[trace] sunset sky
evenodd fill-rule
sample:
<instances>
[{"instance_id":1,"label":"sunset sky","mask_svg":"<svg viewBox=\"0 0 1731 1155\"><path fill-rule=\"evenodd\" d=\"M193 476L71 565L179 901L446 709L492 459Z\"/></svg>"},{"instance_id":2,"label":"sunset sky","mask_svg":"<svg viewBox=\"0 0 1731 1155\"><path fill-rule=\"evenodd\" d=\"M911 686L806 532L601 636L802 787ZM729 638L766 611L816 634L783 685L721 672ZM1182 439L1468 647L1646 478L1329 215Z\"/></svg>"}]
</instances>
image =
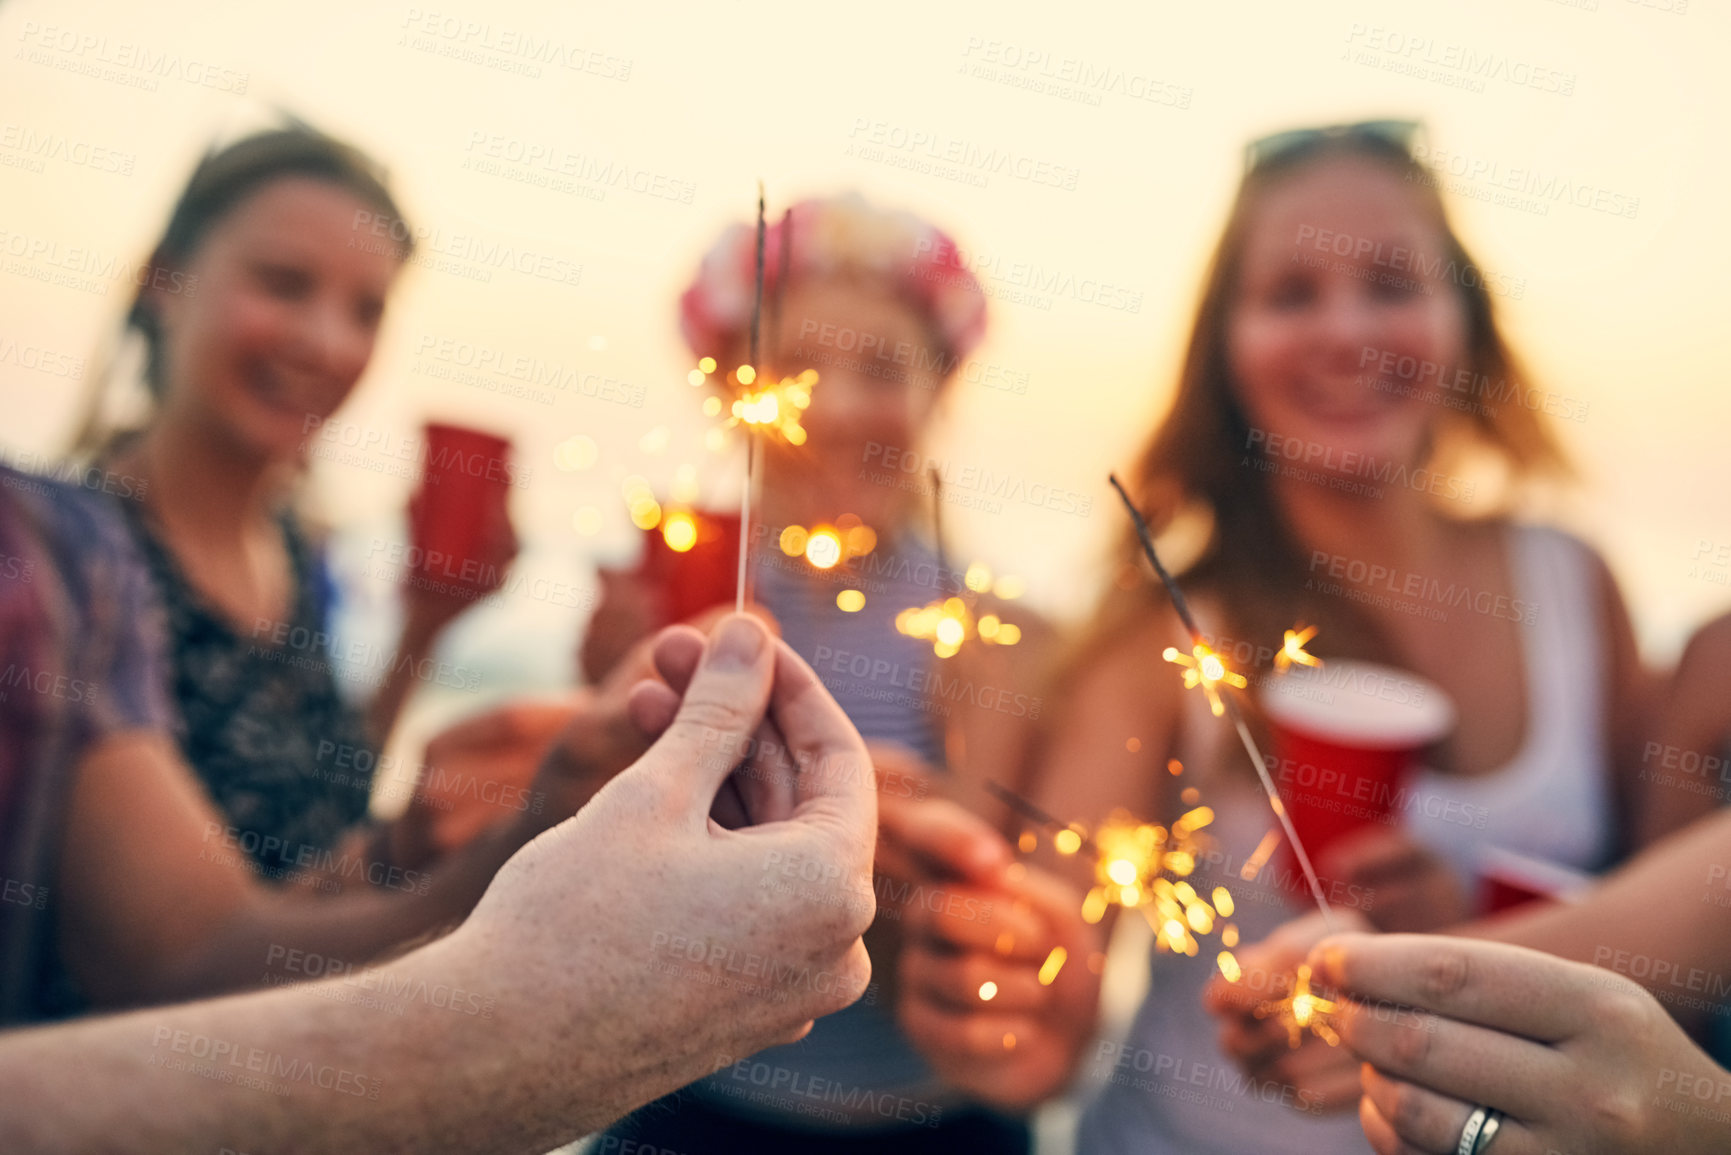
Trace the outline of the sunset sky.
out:
<instances>
[{"instance_id":1,"label":"sunset sky","mask_svg":"<svg viewBox=\"0 0 1731 1155\"><path fill-rule=\"evenodd\" d=\"M1091 605L1119 519L1103 475L1126 461L1168 399L1203 264L1237 178L1246 139L1291 126L1381 117L1422 117L1459 226L1482 263L1521 288L1496 302L1543 388L1568 402L1560 427L1583 479L1550 513L1601 548L1626 588L1645 650L1668 661L1694 625L1731 606L1731 352L1722 335L1731 312L1731 158L1722 135L1731 89L1723 58L1731 27L1722 7L1679 0L1470 0L1452 5L1380 3L1125 5L1106 18L1074 5L888 3L845 7L787 3L382 5L361 16L347 0L235 5L14 0L0 5L0 414L0 445L14 458L62 449L76 424L85 388L76 369L114 334L130 294L125 269L142 260L199 153L289 111L378 155L423 239L424 262L403 279L371 370L340 419L379 439L410 435L431 416L507 432L533 477L512 499L538 565L565 567L586 588L591 561L623 559L634 541L619 482L637 472L662 487L689 461L719 503L737 490L737 458L710 455L673 304L717 230L749 213L761 177L771 204L848 188L925 215L953 233L993 295L990 336L955 389L931 454L958 467L1093 497L1086 517L1021 503L955 511L948 528L962 552L1027 579L1031 604L1070 620ZM358 542L396 535L411 478L325 460L316 465L314 508ZM478 349L575 371L594 385L541 402L462 384L452 372ZM594 438L601 454L588 470L557 470L554 447L577 434ZM531 274L485 262L499 245L533 255ZM1497 204L1498 180L1537 189ZM982 169L994 149L1016 163Z\"/></svg>"}]
</instances>

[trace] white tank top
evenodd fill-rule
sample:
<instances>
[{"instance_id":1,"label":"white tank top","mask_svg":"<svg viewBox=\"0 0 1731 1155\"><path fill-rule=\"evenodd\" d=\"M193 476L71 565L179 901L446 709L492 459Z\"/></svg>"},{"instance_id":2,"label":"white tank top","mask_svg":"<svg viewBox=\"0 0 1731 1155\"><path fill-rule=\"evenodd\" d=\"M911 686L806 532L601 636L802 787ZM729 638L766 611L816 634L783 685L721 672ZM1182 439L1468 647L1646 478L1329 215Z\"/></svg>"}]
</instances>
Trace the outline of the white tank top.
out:
<instances>
[{"instance_id":1,"label":"white tank top","mask_svg":"<svg viewBox=\"0 0 1731 1155\"><path fill-rule=\"evenodd\" d=\"M1585 871L1604 865L1613 842L1609 754L1606 741L1607 684L1603 632L1590 555L1582 544L1553 529L1515 526L1509 536L1514 596L1535 606L1532 623L1521 626L1528 714L1523 746L1509 763L1489 775L1463 779L1420 768L1406 796L1418 801L1405 809L1403 826L1416 840L1440 853L1475 894L1478 858L1493 846ZM1319 1116L1291 1088L1249 1080L1218 1046L1219 1024L1201 1007L1201 992L1214 973L1217 936L1210 935L1196 958L1151 952L1151 986L1124 1044L1100 1043L1086 1052L1079 1085L1094 1097L1081 1116L1078 1155L1237 1155L1290 1152L1318 1155L1370 1152L1354 1111ZM1200 694L1187 694L1181 745L1186 778L1214 810L1216 850L1191 878L1198 892L1227 884L1237 903L1235 919L1245 944L1252 944L1309 907L1281 884L1284 847L1252 884L1239 879L1238 870L1276 820L1226 721L1210 717Z\"/></svg>"}]
</instances>

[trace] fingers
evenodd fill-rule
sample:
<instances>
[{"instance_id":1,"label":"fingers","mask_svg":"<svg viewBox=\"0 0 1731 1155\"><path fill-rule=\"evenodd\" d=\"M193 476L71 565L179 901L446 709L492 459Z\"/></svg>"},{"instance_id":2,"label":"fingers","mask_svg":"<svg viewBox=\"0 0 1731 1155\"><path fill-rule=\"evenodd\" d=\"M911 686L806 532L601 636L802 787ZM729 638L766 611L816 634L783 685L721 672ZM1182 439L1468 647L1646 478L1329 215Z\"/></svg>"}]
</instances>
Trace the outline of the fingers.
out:
<instances>
[{"instance_id":1,"label":"fingers","mask_svg":"<svg viewBox=\"0 0 1731 1155\"><path fill-rule=\"evenodd\" d=\"M786 752L786 741L772 721L766 717L753 734L748 756L734 772L727 785L735 790L749 824L785 821L792 817L796 810L799 766Z\"/></svg>"},{"instance_id":2,"label":"fingers","mask_svg":"<svg viewBox=\"0 0 1731 1155\"><path fill-rule=\"evenodd\" d=\"M877 799L869 758L857 730L811 669L786 643L776 640L765 646L774 656L774 682L769 711L798 770L796 777L796 816L834 825L851 845L860 846L868 861L876 833Z\"/></svg>"},{"instance_id":3,"label":"fingers","mask_svg":"<svg viewBox=\"0 0 1731 1155\"><path fill-rule=\"evenodd\" d=\"M1051 1002L1049 989L1039 983L1035 971L1025 963L1016 964L983 952L948 954L913 946L902 955L900 978L907 992L956 1013L1037 1014Z\"/></svg>"},{"instance_id":4,"label":"fingers","mask_svg":"<svg viewBox=\"0 0 1731 1155\"><path fill-rule=\"evenodd\" d=\"M688 626L676 625L663 630L653 642L652 657L655 670L668 686L678 695L684 694L701 660L706 642L706 635Z\"/></svg>"},{"instance_id":5,"label":"fingers","mask_svg":"<svg viewBox=\"0 0 1731 1155\"><path fill-rule=\"evenodd\" d=\"M1469 1104L1381 1074L1374 1067L1366 1066L1362 1074L1363 1097L1371 1104L1383 1125L1413 1150L1445 1152L1453 1151L1474 1108Z\"/></svg>"},{"instance_id":6,"label":"fingers","mask_svg":"<svg viewBox=\"0 0 1731 1155\"><path fill-rule=\"evenodd\" d=\"M742 749L760 722L770 701L778 651L761 624L748 617L735 615L725 620L708 642L670 725L638 765L669 791L673 807L694 822L706 823L711 806L721 785L733 768L733 758L726 752Z\"/></svg>"},{"instance_id":7,"label":"fingers","mask_svg":"<svg viewBox=\"0 0 1731 1155\"><path fill-rule=\"evenodd\" d=\"M1570 1065L1567 1057L1551 1047L1489 1029L1400 1007L1344 1002L1333 1018L1343 1043L1361 1059L1388 1075L1408 1080L1462 1100L1488 1104L1528 1119L1544 1113L1555 1100L1557 1087L1568 1084Z\"/></svg>"},{"instance_id":8,"label":"fingers","mask_svg":"<svg viewBox=\"0 0 1731 1155\"><path fill-rule=\"evenodd\" d=\"M1391 1125L1383 1118L1375 1104L1367 1096L1360 1099L1359 1110L1361 1127L1377 1155L1433 1155L1403 1141Z\"/></svg>"},{"instance_id":9,"label":"fingers","mask_svg":"<svg viewBox=\"0 0 1731 1155\"><path fill-rule=\"evenodd\" d=\"M923 999L903 999L897 1015L906 1031L923 1049L936 1054L984 1059L1005 1055L1021 1043L1039 1038L1040 1024L1031 1016L975 1010L969 1013L958 1013Z\"/></svg>"},{"instance_id":10,"label":"fingers","mask_svg":"<svg viewBox=\"0 0 1731 1155\"><path fill-rule=\"evenodd\" d=\"M922 884L907 908L906 923L909 937L921 939L944 950L985 953L1012 960L1038 964L1045 959L1055 941L1046 924L1031 904L997 888L978 888L965 883Z\"/></svg>"},{"instance_id":11,"label":"fingers","mask_svg":"<svg viewBox=\"0 0 1731 1155\"><path fill-rule=\"evenodd\" d=\"M1360 1071L1361 1067L1344 1048L1330 1047L1319 1040L1312 1039L1295 1051L1288 1050L1285 1056L1270 1065L1264 1080L1293 1088L1292 1104L1300 1110L1315 1114L1344 1112L1355 1107L1362 1094Z\"/></svg>"},{"instance_id":12,"label":"fingers","mask_svg":"<svg viewBox=\"0 0 1731 1155\"><path fill-rule=\"evenodd\" d=\"M880 810L880 836L893 862L910 862L920 873L969 879L981 882L996 881L1013 859L1011 849L1000 833L982 818L943 798L912 801L885 797Z\"/></svg>"},{"instance_id":13,"label":"fingers","mask_svg":"<svg viewBox=\"0 0 1731 1155\"><path fill-rule=\"evenodd\" d=\"M626 706L628 716L633 725L651 740L658 738L672 723L677 714L681 701L680 695L664 683L646 680L636 683L629 692Z\"/></svg>"},{"instance_id":14,"label":"fingers","mask_svg":"<svg viewBox=\"0 0 1731 1155\"><path fill-rule=\"evenodd\" d=\"M1588 1025L1586 1014L1601 971L1515 946L1435 935L1341 936L1321 941L1309 957L1318 981L1364 1001L1404 1005L1552 1043L1576 1035Z\"/></svg>"}]
</instances>

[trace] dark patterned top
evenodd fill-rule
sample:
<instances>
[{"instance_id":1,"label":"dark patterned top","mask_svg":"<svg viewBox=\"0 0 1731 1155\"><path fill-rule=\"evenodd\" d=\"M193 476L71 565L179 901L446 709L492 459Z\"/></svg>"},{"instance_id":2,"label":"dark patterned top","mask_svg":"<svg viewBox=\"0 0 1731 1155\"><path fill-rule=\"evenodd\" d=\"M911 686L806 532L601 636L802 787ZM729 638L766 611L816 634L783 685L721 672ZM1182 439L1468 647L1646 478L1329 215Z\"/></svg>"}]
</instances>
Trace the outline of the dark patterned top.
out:
<instances>
[{"instance_id":1,"label":"dark patterned top","mask_svg":"<svg viewBox=\"0 0 1731 1155\"><path fill-rule=\"evenodd\" d=\"M291 609L285 621L258 619L240 631L188 581L142 502L121 502L152 575L167 615L173 703L179 716L176 735L184 756L233 830L209 832L227 848L240 847L266 879L281 879L314 860L366 814L375 759L360 714L339 695L327 625L327 596L321 561L290 514L279 518L294 577ZM384 671L367 669L374 679Z\"/></svg>"},{"instance_id":2,"label":"dark patterned top","mask_svg":"<svg viewBox=\"0 0 1731 1155\"><path fill-rule=\"evenodd\" d=\"M75 768L94 743L125 730L166 730L170 713L164 686L162 624L147 574L123 526L100 495L0 466L0 1026L58 1017L78 1009L82 1001L60 964L55 946L60 897L56 869Z\"/></svg>"}]
</instances>

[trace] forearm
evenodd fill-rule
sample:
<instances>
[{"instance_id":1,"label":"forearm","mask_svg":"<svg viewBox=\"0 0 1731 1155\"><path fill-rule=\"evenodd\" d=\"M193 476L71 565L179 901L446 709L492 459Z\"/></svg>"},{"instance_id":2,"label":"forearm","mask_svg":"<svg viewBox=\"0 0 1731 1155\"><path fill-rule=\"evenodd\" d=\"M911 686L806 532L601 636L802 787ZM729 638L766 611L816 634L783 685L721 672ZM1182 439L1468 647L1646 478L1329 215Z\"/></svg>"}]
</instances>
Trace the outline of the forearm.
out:
<instances>
[{"instance_id":1,"label":"forearm","mask_svg":"<svg viewBox=\"0 0 1731 1155\"><path fill-rule=\"evenodd\" d=\"M396 722L415 685L416 673L422 661L432 655L445 623L433 620L425 615L411 612L405 621L394 655L368 704L367 717L368 734L381 751L388 743Z\"/></svg>"},{"instance_id":2,"label":"forearm","mask_svg":"<svg viewBox=\"0 0 1731 1155\"><path fill-rule=\"evenodd\" d=\"M1723 1000L1731 990L1731 833L1731 811L1706 818L1646 852L1607 879L1580 904L1554 904L1540 910L1472 924L1457 933L1513 943L1620 972L1653 991L1669 1009L1688 1008L1703 994Z\"/></svg>"},{"instance_id":3,"label":"forearm","mask_svg":"<svg viewBox=\"0 0 1731 1155\"><path fill-rule=\"evenodd\" d=\"M410 1000L401 1014L371 1023L342 998L342 983L320 983L0 1037L0 1149L17 1155L45 1152L165 1152L235 1150L474 1152L540 1152L571 1139L632 1105L589 1058L574 1065L553 1051L554 1032L520 1015L521 1022L463 1016L427 1000ZM478 987L490 977L472 962L475 952L439 943L374 972L380 982L406 989Z\"/></svg>"},{"instance_id":4,"label":"forearm","mask_svg":"<svg viewBox=\"0 0 1731 1155\"><path fill-rule=\"evenodd\" d=\"M151 983L145 997L153 1001L200 997L270 984L299 981L327 973L358 968L460 921L479 899L500 867L541 827L525 819L497 825L429 871L400 870L387 863L366 858L352 859L350 869L310 878L301 890L257 890L253 900ZM332 884L343 887L337 894L326 890Z\"/></svg>"}]
</instances>

